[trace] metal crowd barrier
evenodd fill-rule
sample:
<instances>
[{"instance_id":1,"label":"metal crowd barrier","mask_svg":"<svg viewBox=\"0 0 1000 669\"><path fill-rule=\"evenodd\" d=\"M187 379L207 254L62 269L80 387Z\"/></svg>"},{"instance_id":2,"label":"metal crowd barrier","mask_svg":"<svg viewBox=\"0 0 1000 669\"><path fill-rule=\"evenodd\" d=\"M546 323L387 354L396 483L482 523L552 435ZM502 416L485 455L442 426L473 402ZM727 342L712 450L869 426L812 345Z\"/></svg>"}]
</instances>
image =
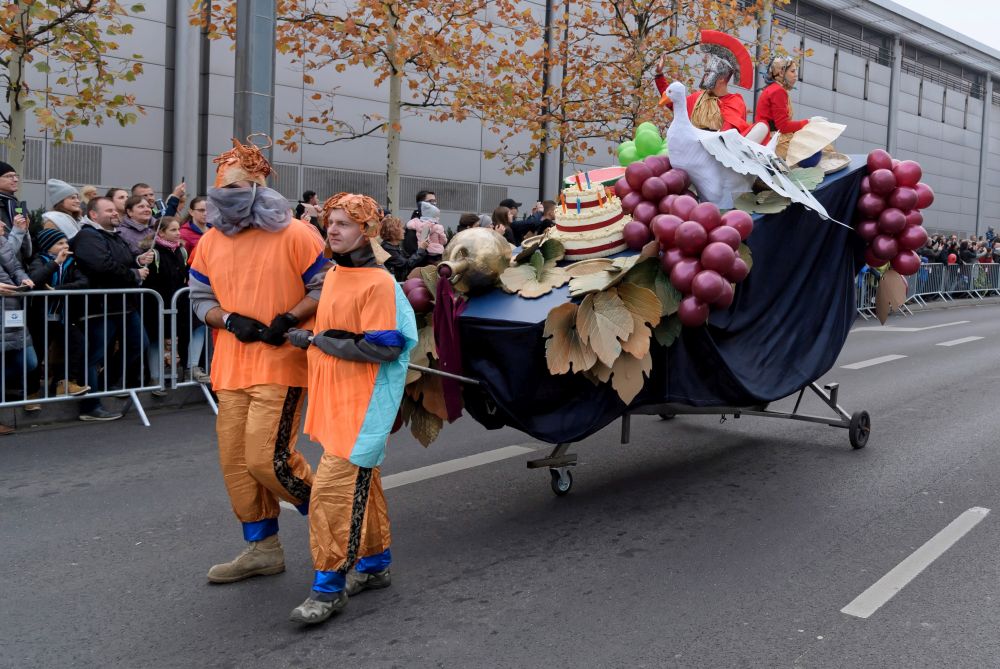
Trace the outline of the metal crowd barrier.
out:
<instances>
[{"instance_id":1,"label":"metal crowd barrier","mask_svg":"<svg viewBox=\"0 0 1000 669\"><path fill-rule=\"evenodd\" d=\"M908 306L912 304L924 306L932 300L950 301L961 298L984 299L991 296L1000 296L1000 264L994 263L947 264L935 263L924 263L915 275L907 277L907 299L903 307L903 314L912 314ZM880 274L866 267L858 276L856 283L856 303L858 315L867 320L875 315L875 300Z\"/></svg>"},{"instance_id":2,"label":"metal crowd barrier","mask_svg":"<svg viewBox=\"0 0 1000 669\"><path fill-rule=\"evenodd\" d=\"M199 386L213 412L218 414L217 404L207 384L193 377L197 370L210 375L214 340L212 331L195 316L190 300L190 288L186 287L176 292L172 298L170 308L166 314L170 316L171 350L170 376L171 388Z\"/></svg>"},{"instance_id":3,"label":"metal crowd barrier","mask_svg":"<svg viewBox=\"0 0 1000 669\"><path fill-rule=\"evenodd\" d=\"M127 396L147 427L149 422L138 396L138 392L163 390L164 370L162 357L149 365L145 354L149 343L145 329L147 311L154 308L157 341L163 342L163 300L154 290L138 288L114 290L56 290L28 291L0 299L0 345L4 349L0 361L0 408L119 396ZM70 382L90 389L84 394L70 395Z\"/></svg>"}]
</instances>

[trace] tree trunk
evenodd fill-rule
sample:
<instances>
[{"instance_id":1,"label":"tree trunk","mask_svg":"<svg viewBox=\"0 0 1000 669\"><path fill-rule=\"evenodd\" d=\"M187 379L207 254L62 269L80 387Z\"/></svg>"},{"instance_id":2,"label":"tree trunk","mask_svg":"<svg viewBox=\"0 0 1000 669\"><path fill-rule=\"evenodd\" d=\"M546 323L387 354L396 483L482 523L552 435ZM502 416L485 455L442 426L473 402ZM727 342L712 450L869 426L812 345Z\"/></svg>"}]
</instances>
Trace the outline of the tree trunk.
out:
<instances>
[{"instance_id":1,"label":"tree trunk","mask_svg":"<svg viewBox=\"0 0 1000 669\"><path fill-rule=\"evenodd\" d=\"M9 102L9 134L5 141L7 149L7 161L24 180L25 154L26 108L21 104L23 91L22 85L24 54L20 51L11 53L8 71L10 86L7 92L7 98ZM27 19L24 15L28 10L27 5L22 2L19 9L18 26L25 25Z\"/></svg>"},{"instance_id":2,"label":"tree trunk","mask_svg":"<svg viewBox=\"0 0 1000 669\"><path fill-rule=\"evenodd\" d=\"M396 61L396 32L398 25L394 7L390 7L393 19L389 34L387 38L387 54L390 61L389 66L392 72L389 78L389 102L387 134L387 162L386 166L387 186L387 197L386 206L388 210L403 218L401 212L396 210L400 207L400 184L399 165L401 102L401 86L402 72Z\"/></svg>"}]
</instances>

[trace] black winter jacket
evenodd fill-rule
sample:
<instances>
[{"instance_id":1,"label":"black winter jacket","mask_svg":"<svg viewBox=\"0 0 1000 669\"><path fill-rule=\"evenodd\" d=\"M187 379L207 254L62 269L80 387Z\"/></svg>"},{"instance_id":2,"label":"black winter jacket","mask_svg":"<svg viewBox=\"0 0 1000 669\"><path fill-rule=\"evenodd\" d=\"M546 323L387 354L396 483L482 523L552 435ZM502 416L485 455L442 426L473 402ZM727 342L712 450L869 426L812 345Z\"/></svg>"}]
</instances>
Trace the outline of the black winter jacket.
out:
<instances>
[{"instance_id":1,"label":"black winter jacket","mask_svg":"<svg viewBox=\"0 0 1000 669\"><path fill-rule=\"evenodd\" d=\"M416 268L428 264L428 255L426 250L418 248L416 252L409 255L404 252L402 248L398 245L387 242L382 242L382 248L391 256L385 261L384 266L393 274L397 281L401 282L406 280L411 271Z\"/></svg>"},{"instance_id":2,"label":"black winter jacket","mask_svg":"<svg viewBox=\"0 0 1000 669\"><path fill-rule=\"evenodd\" d=\"M92 288L103 289L137 288L142 285L135 256L126 241L115 232L111 232L86 224L70 242L71 249L81 269L89 280ZM134 310L139 305L135 296L130 296L125 302L128 311ZM91 309L103 309L103 300L98 296L93 296ZM119 308L122 302L109 297L108 304L110 312L114 302Z\"/></svg>"}]
</instances>

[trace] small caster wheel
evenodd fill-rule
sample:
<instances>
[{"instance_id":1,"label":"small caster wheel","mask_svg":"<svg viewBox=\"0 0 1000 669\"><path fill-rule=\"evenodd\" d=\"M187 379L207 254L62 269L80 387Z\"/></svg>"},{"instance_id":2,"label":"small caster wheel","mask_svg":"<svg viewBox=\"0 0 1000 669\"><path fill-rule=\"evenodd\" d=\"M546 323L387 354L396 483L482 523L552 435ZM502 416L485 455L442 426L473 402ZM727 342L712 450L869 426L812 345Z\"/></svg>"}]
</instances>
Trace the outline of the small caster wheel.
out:
<instances>
[{"instance_id":1,"label":"small caster wheel","mask_svg":"<svg viewBox=\"0 0 1000 669\"><path fill-rule=\"evenodd\" d=\"M871 428L871 420L868 411L860 411L852 414L849 427L849 438L852 448L857 450L865 447L870 436Z\"/></svg>"},{"instance_id":2,"label":"small caster wheel","mask_svg":"<svg viewBox=\"0 0 1000 669\"><path fill-rule=\"evenodd\" d=\"M560 496L564 496L569 493L572 487L573 481L572 473L567 468L554 468L550 469L551 479L551 487L555 495Z\"/></svg>"},{"instance_id":3,"label":"small caster wheel","mask_svg":"<svg viewBox=\"0 0 1000 669\"><path fill-rule=\"evenodd\" d=\"M662 420L672 420L676 418L676 414L670 413L662 413L658 415L661 419Z\"/></svg>"}]
</instances>

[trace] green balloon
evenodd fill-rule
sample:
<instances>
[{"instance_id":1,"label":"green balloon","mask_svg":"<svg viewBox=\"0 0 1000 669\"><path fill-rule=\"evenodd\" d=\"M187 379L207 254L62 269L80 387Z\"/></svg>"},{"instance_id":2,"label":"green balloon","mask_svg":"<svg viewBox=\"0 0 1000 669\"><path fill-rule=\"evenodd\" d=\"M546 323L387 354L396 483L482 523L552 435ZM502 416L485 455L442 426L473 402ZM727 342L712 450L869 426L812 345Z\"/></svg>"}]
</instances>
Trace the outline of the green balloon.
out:
<instances>
[{"instance_id":1,"label":"green balloon","mask_svg":"<svg viewBox=\"0 0 1000 669\"><path fill-rule=\"evenodd\" d=\"M635 146L624 147L624 145L619 147L619 164L624 167L639 160L639 156Z\"/></svg>"},{"instance_id":2,"label":"green balloon","mask_svg":"<svg viewBox=\"0 0 1000 669\"><path fill-rule=\"evenodd\" d=\"M640 124L637 128L636 132L638 133L644 130L650 129L656 131L659 135L659 128L653 123L648 121Z\"/></svg>"},{"instance_id":3,"label":"green balloon","mask_svg":"<svg viewBox=\"0 0 1000 669\"><path fill-rule=\"evenodd\" d=\"M668 154L668 149L666 140L663 141L662 149L655 154L658 155L667 156Z\"/></svg>"},{"instance_id":4,"label":"green balloon","mask_svg":"<svg viewBox=\"0 0 1000 669\"><path fill-rule=\"evenodd\" d=\"M651 132L641 132L637 137L635 141L635 145L639 155L643 157L654 155L662 149L663 141L658 135Z\"/></svg>"},{"instance_id":5,"label":"green balloon","mask_svg":"<svg viewBox=\"0 0 1000 669\"><path fill-rule=\"evenodd\" d=\"M623 150L631 149L635 149L635 142L631 140L620 143L618 149L618 153L620 156Z\"/></svg>"}]
</instances>

